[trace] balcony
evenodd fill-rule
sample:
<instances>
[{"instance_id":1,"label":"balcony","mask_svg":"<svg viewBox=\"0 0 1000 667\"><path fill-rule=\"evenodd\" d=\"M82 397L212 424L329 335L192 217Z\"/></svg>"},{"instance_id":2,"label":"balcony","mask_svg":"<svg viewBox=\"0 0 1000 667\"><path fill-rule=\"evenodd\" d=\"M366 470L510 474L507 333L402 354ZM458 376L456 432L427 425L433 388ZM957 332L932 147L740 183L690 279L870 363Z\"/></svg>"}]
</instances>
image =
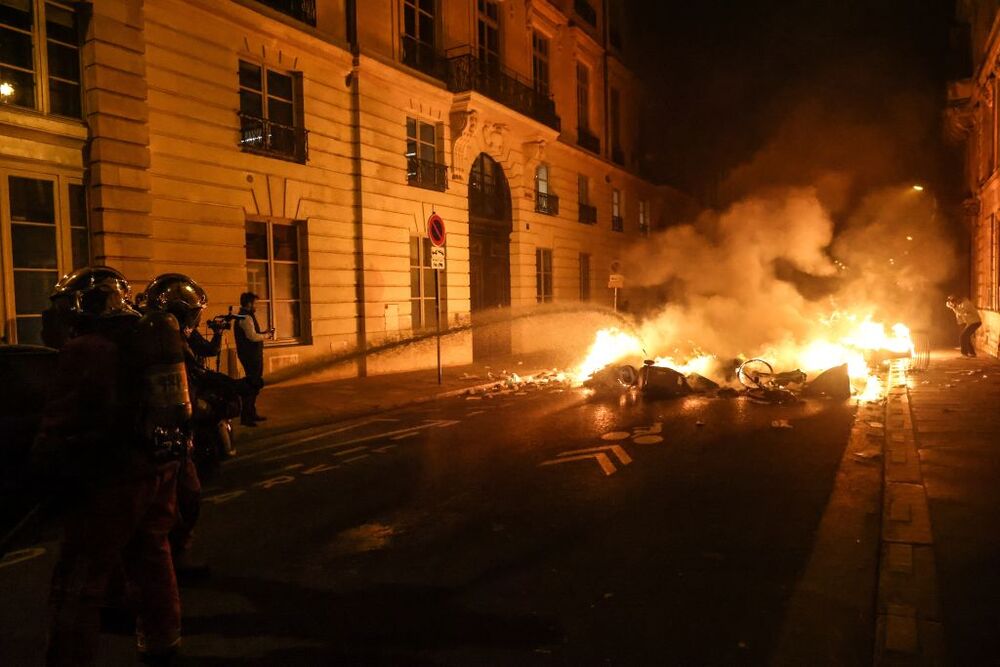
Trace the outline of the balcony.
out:
<instances>
[{"instance_id":1,"label":"balcony","mask_svg":"<svg viewBox=\"0 0 1000 667\"><path fill-rule=\"evenodd\" d=\"M559 198L551 193L539 192L535 192L535 208L536 212L554 216L558 215L559 211Z\"/></svg>"},{"instance_id":2,"label":"balcony","mask_svg":"<svg viewBox=\"0 0 1000 667\"><path fill-rule=\"evenodd\" d=\"M316 0L257 0L258 2L275 10L307 24L315 27L316 23Z\"/></svg>"},{"instance_id":3,"label":"balcony","mask_svg":"<svg viewBox=\"0 0 1000 667\"><path fill-rule=\"evenodd\" d=\"M515 73L502 67L497 63L481 61L469 53L459 55L449 55L447 84L450 91L456 93L470 91L476 91L522 114L540 122L558 131L561 127L560 119L556 114L555 104L553 99L536 91L529 81L525 81ZM469 51L471 47L465 46L457 49Z\"/></svg>"},{"instance_id":4,"label":"balcony","mask_svg":"<svg viewBox=\"0 0 1000 667\"><path fill-rule=\"evenodd\" d=\"M308 133L304 128L286 125L240 113L240 148L244 151L304 163L308 157Z\"/></svg>"},{"instance_id":5,"label":"balcony","mask_svg":"<svg viewBox=\"0 0 1000 667\"><path fill-rule=\"evenodd\" d=\"M407 180L409 185L431 190L442 191L447 190L447 169L446 165L426 160L422 160L413 156L407 156Z\"/></svg>"},{"instance_id":6,"label":"balcony","mask_svg":"<svg viewBox=\"0 0 1000 667\"><path fill-rule=\"evenodd\" d=\"M611 148L611 158L613 162L621 166L625 166L625 158L624 151L620 147L616 146Z\"/></svg>"},{"instance_id":7,"label":"balcony","mask_svg":"<svg viewBox=\"0 0 1000 667\"><path fill-rule=\"evenodd\" d=\"M612 231L617 232L624 232L624 225L622 216L618 215L612 215Z\"/></svg>"},{"instance_id":8,"label":"balcony","mask_svg":"<svg viewBox=\"0 0 1000 667\"><path fill-rule=\"evenodd\" d=\"M597 23L597 13L593 6L586 0L574 0L574 10L576 14L588 24L593 27L596 27Z\"/></svg>"},{"instance_id":9,"label":"balcony","mask_svg":"<svg viewBox=\"0 0 1000 667\"><path fill-rule=\"evenodd\" d=\"M578 137L577 144L581 147L596 154L600 154L600 141L598 137L590 132L588 129L580 127L578 130Z\"/></svg>"},{"instance_id":10,"label":"balcony","mask_svg":"<svg viewBox=\"0 0 1000 667\"><path fill-rule=\"evenodd\" d=\"M401 61L406 65L443 81L448 78L448 61L430 45L418 41L412 37L404 35L401 40Z\"/></svg>"},{"instance_id":11,"label":"balcony","mask_svg":"<svg viewBox=\"0 0 1000 667\"><path fill-rule=\"evenodd\" d=\"M597 211L596 206L588 205L589 204L579 203L579 222L585 224L597 224Z\"/></svg>"}]
</instances>

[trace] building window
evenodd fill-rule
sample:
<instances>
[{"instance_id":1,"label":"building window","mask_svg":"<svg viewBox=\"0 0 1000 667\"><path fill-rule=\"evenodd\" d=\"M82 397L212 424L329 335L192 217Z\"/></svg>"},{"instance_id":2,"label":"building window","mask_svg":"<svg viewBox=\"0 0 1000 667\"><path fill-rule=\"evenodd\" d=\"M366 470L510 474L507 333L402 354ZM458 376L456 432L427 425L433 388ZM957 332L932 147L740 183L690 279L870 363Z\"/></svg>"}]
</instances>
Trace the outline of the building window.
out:
<instances>
[{"instance_id":1,"label":"building window","mask_svg":"<svg viewBox=\"0 0 1000 667\"><path fill-rule=\"evenodd\" d=\"M574 0L574 10L577 15L592 27L596 27L597 23L597 12L588 0Z\"/></svg>"},{"instance_id":2,"label":"building window","mask_svg":"<svg viewBox=\"0 0 1000 667\"><path fill-rule=\"evenodd\" d=\"M579 253L579 292L580 300L585 302L591 300L591 287L590 264L591 258L590 254L584 253Z\"/></svg>"},{"instance_id":3,"label":"building window","mask_svg":"<svg viewBox=\"0 0 1000 667\"><path fill-rule=\"evenodd\" d=\"M623 219L621 211L621 193L619 189L615 188L612 192L612 230L618 232L623 232L624 228Z\"/></svg>"},{"instance_id":4,"label":"building window","mask_svg":"<svg viewBox=\"0 0 1000 667\"><path fill-rule=\"evenodd\" d=\"M595 224L597 215L596 207L589 204L589 178L582 174L578 176L578 196L579 222L587 224Z\"/></svg>"},{"instance_id":5,"label":"building window","mask_svg":"<svg viewBox=\"0 0 1000 667\"><path fill-rule=\"evenodd\" d=\"M314 26L316 25L316 0L258 0L259 2L291 17L308 24Z\"/></svg>"},{"instance_id":6,"label":"building window","mask_svg":"<svg viewBox=\"0 0 1000 667\"><path fill-rule=\"evenodd\" d=\"M241 59L239 67L241 137L240 145L243 150L303 162L307 159L307 134L303 126L302 111L297 101L301 99L299 78L292 74L279 72Z\"/></svg>"},{"instance_id":7,"label":"building window","mask_svg":"<svg viewBox=\"0 0 1000 667\"><path fill-rule=\"evenodd\" d=\"M480 154L474 162L469 175L469 213L473 216L497 220L504 220L509 219L510 211L510 198L509 187L503 173L502 167L486 154Z\"/></svg>"},{"instance_id":8,"label":"building window","mask_svg":"<svg viewBox=\"0 0 1000 667\"><path fill-rule=\"evenodd\" d=\"M425 72L436 75L439 59L436 50L435 25L435 0L403 0L403 18L402 57L405 64Z\"/></svg>"},{"instance_id":9,"label":"building window","mask_svg":"<svg viewBox=\"0 0 1000 667\"><path fill-rule=\"evenodd\" d=\"M646 200L638 200L638 226L640 234L644 236L648 235L650 230L649 221L649 202Z\"/></svg>"},{"instance_id":10,"label":"building window","mask_svg":"<svg viewBox=\"0 0 1000 667\"><path fill-rule=\"evenodd\" d=\"M411 118L407 118L407 144L406 148L407 166L407 179L409 184L414 186L443 191L447 188L446 167L438 161L438 133L436 125L427 123Z\"/></svg>"},{"instance_id":11,"label":"building window","mask_svg":"<svg viewBox=\"0 0 1000 667\"><path fill-rule=\"evenodd\" d=\"M478 15L477 26L477 37L478 57L482 65L486 66L492 69L499 69L501 64L500 47L500 14L498 2L491 0L477 0Z\"/></svg>"},{"instance_id":12,"label":"building window","mask_svg":"<svg viewBox=\"0 0 1000 667\"><path fill-rule=\"evenodd\" d=\"M553 299L552 258L552 249L536 248L536 299L538 303L551 303Z\"/></svg>"},{"instance_id":13,"label":"building window","mask_svg":"<svg viewBox=\"0 0 1000 667\"><path fill-rule=\"evenodd\" d=\"M625 162L623 152L620 141L621 106L620 92L616 88L611 88L610 93L609 116L610 132L611 152L612 160L623 167Z\"/></svg>"},{"instance_id":14,"label":"building window","mask_svg":"<svg viewBox=\"0 0 1000 667\"><path fill-rule=\"evenodd\" d=\"M583 63L577 62L576 67L577 110L577 125L580 130L589 130L590 126L589 121L589 70Z\"/></svg>"},{"instance_id":15,"label":"building window","mask_svg":"<svg viewBox=\"0 0 1000 667\"><path fill-rule=\"evenodd\" d=\"M289 221L282 222L270 220L247 220L246 227L247 290L258 295L257 308L257 317L262 329L275 328L274 340L287 342L303 339L302 277L301 260L303 256L300 239L301 223Z\"/></svg>"},{"instance_id":16,"label":"building window","mask_svg":"<svg viewBox=\"0 0 1000 667\"><path fill-rule=\"evenodd\" d=\"M429 238L410 237L410 253L411 325L414 330L434 329L437 325L436 313L437 303L436 299L438 286L440 284L441 294L440 304L442 325L447 322L447 283L445 271L436 271L431 268L431 244ZM434 274L440 272L440 277Z\"/></svg>"},{"instance_id":17,"label":"building window","mask_svg":"<svg viewBox=\"0 0 1000 667\"><path fill-rule=\"evenodd\" d=\"M543 35L536 31L532 32L532 58L533 82L535 90L542 95L549 96L549 40Z\"/></svg>"},{"instance_id":18,"label":"building window","mask_svg":"<svg viewBox=\"0 0 1000 667\"><path fill-rule=\"evenodd\" d=\"M545 164L539 164L536 169L535 180L535 211L549 215L558 215L559 209L559 198L550 192L549 175L549 167Z\"/></svg>"},{"instance_id":19,"label":"building window","mask_svg":"<svg viewBox=\"0 0 1000 667\"><path fill-rule=\"evenodd\" d=\"M53 114L78 118L82 116L81 95L80 38L78 15L70 3L35 0L0 0L0 104L9 104ZM36 45L44 45L45 49L38 48L36 54Z\"/></svg>"},{"instance_id":20,"label":"building window","mask_svg":"<svg viewBox=\"0 0 1000 667\"><path fill-rule=\"evenodd\" d=\"M87 237L86 209L82 184L59 177L38 177L16 174L0 174L0 212L4 212L0 227L0 246L10 247L10 255L0 254L0 265L5 282L13 287L7 294L0 290L0 313L4 313L4 343L41 344L41 314L49 305L48 298L59 276L89 263L89 241Z\"/></svg>"},{"instance_id":21,"label":"building window","mask_svg":"<svg viewBox=\"0 0 1000 667\"><path fill-rule=\"evenodd\" d=\"M990 310L1000 310L1000 219L995 213L991 217L991 221L989 253L991 269L990 292Z\"/></svg>"}]
</instances>

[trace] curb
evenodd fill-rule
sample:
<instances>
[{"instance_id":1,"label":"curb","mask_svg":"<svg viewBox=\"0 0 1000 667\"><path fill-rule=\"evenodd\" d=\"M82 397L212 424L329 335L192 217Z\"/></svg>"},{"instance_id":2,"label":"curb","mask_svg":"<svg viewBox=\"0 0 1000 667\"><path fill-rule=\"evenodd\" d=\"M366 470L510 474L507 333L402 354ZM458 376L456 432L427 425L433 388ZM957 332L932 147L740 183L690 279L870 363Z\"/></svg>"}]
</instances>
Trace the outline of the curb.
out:
<instances>
[{"instance_id":1,"label":"curb","mask_svg":"<svg viewBox=\"0 0 1000 667\"><path fill-rule=\"evenodd\" d=\"M890 367L888 383L889 391L885 409L885 429L882 521L877 600L876 645L872 663L877 667L910 665L947 664L947 655L936 576L933 535L927 498L921 471L904 365L894 362Z\"/></svg>"}]
</instances>

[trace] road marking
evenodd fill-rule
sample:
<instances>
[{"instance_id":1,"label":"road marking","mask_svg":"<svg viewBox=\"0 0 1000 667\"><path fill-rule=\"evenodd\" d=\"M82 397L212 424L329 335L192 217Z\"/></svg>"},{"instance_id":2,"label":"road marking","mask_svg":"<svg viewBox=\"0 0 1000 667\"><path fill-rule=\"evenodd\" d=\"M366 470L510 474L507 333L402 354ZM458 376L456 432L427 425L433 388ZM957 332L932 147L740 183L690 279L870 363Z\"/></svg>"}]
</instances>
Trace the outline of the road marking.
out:
<instances>
[{"instance_id":1,"label":"road marking","mask_svg":"<svg viewBox=\"0 0 1000 667\"><path fill-rule=\"evenodd\" d=\"M303 475L310 475L338 468L340 466L333 464L320 464L306 469L301 471Z\"/></svg>"},{"instance_id":2,"label":"road marking","mask_svg":"<svg viewBox=\"0 0 1000 667\"><path fill-rule=\"evenodd\" d=\"M363 455L353 457L348 459L346 459L343 461L345 464L364 459L369 458L369 454L361 454Z\"/></svg>"},{"instance_id":3,"label":"road marking","mask_svg":"<svg viewBox=\"0 0 1000 667\"><path fill-rule=\"evenodd\" d=\"M222 504L230 501L245 494L246 490L236 490L203 498L201 502L209 502L215 504Z\"/></svg>"},{"instance_id":4,"label":"road marking","mask_svg":"<svg viewBox=\"0 0 1000 667\"><path fill-rule=\"evenodd\" d=\"M601 435L601 439L608 441L615 440L623 440L629 438L631 434L629 432L621 431L613 431Z\"/></svg>"},{"instance_id":5,"label":"road marking","mask_svg":"<svg viewBox=\"0 0 1000 667\"><path fill-rule=\"evenodd\" d=\"M242 455L237 459L236 463L253 459L268 454L273 454L274 452L339 433L376 423L394 422L398 422L398 419L390 418L370 418L357 423L325 431L286 442L276 446L267 448L261 451L246 455Z\"/></svg>"},{"instance_id":6,"label":"road marking","mask_svg":"<svg viewBox=\"0 0 1000 667\"><path fill-rule=\"evenodd\" d=\"M257 482L254 486L265 489L270 489L280 485L294 482L296 478L290 475L284 475Z\"/></svg>"},{"instance_id":7,"label":"road marking","mask_svg":"<svg viewBox=\"0 0 1000 667\"><path fill-rule=\"evenodd\" d=\"M342 451L336 452L332 455L338 457L353 454L360 452L367 451L367 447L363 446Z\"/></svg>"},{"instance_id":8,"label":"road marking","mask_svg":"<svg viewBox=\"0 0 1000 667\"><path fill-rule=\"evenodd\" d=\"M405 433L395 436L391 437L390 440L396 441L409 438L414 437L418 435L418 431L413 431Z\"/></svg>"},{"instance_id":9,"label":"road marking","mask_svg":"<svg viewBox=\"0 0 1000 667\"><path fill-rule=\"evenodd\" d=\"M645 445L658 444L664 441L664 438L658 435L641 435L633 438L633 442L637 444Z\"/></svg>"},{"instance_id":10,"label":"road marking","mask_svg":"<svg viewBox=\"0 0 1000 667\"><path fill-rule=\"evenodd\" d=\"M592 459L598 463L606 476L613 474L618 470L607 453L614 454L619 460L622 465L629 465L632 461L631 456L619 445L611 445L577 450L571 450L559 453L557 458L542 462L539 466L547 466Z\"/></svg>"},{"instance_id":11,"label":"road marking","mask_svg":"<svg viewBox=\"0 0 1000 667\"><path fill-rule=\"evenodd\" d=\"M291 464L285 467L284 470L292 470L303 467L304 464L300 463L294 463L296 464Z\"/></svg>"},{"instance_id":12,"label":"road marking","mask_svg":"<svg viewBox=\"0 0 1000 667\"><path fill-rule=\"evenodd\" d=\"M633 436L638 436L653 435L662 433L662 422L656 422L648 427L637 427L633 429Z\"/></svg>"},{"instance_id":13,"label":"road marking","mask_svg":"<svg viewBox=\"0 0 1000 667\"><path fill-rule=\"evenodd\" d=\"M474 410L476 411L471 411L467 413L467 416L475 416L481 414L483 414L487 411L483 410Z\"/></svg>"},{"instance_id":14,"label":"road marking","mask_svg":"<svg viewBox=\"0 0 1000 667\"><path fill-rule=\"evenodd\" d=\"M32 547L8 552L0 560L0 568L8 567L20 563L37 558L47 553L46 549L42 547Z\"/></svg>"},{"instance_id":15,"label":"road marking","mask_svg":"<svg viewBox=\"0 0 1000 667\"><path fill-rule=\"evenodd\" d=\"M305 449L263 459L268 462L276 461L316 452L339 448L351 445L383 439L398 435L431 428L445 428L461 423L457 420L427 420L425 424L418 426L413 426L388 432L359 437L351 440Z\"/></svg>"},{"instance_id":16,"label":"road marking","mask_svg":"<svg viewBox=\"0 0 1000 667\"><path fill-rule=\"evenodd\" d=\"M372 450L378 453L383 454L393 449L396 449L399 445L391 444L376 448Z\"/></svg>"}]
</instances>

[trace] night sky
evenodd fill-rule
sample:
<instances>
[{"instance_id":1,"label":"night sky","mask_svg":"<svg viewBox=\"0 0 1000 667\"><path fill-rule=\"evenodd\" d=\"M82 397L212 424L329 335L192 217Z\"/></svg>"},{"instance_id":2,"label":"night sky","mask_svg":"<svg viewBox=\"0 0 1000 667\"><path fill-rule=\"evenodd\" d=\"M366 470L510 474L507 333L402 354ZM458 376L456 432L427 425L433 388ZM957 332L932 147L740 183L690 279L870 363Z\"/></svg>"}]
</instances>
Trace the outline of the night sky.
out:
<instances>
[{"instance_id":1,"label":"night sky","mask_svg":"<svg viewBox=\"0 0 1000 667\"><path fill-rule=\"evenodd\" d=\"M643 118L649 149L644 157L654 180L674 185L710 203L724 203L765 185L806 184L832 171L850 175L857 190L900 181L921 181L959 198L961 165L958 148L944 145L941 121L947 79L955 77L954 49L949 46L955 8L952 0L832 0L818 1L630 0L631 33L635 65L652 95Z\"/></svg>"}]
</instances>

